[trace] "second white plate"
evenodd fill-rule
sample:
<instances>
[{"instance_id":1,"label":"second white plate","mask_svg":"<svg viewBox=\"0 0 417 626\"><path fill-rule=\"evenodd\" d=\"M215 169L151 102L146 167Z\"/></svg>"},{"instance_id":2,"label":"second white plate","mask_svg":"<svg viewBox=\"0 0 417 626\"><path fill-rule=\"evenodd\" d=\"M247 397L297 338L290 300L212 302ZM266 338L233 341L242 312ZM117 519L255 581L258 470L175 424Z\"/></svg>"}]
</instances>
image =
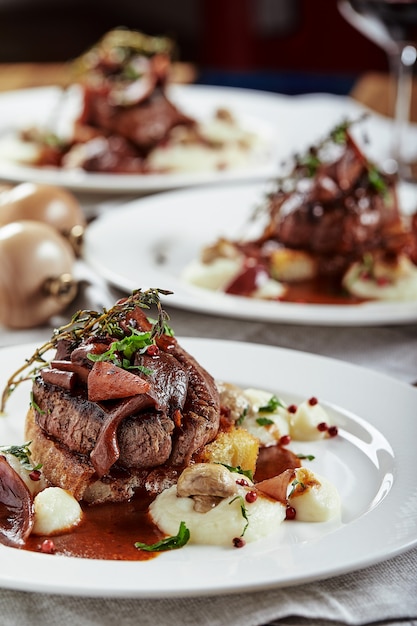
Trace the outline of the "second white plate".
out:
<instances>
[{"instance_id":1,"label":"second white plate","mask_svg":"<svg viewBox=\"0 0 417 626\"><path fill-rule=\"evenodd\" d=\"M329 305L297 304L237 297L191 286L180 278L186 265L198 257L202 247L215 241L219 236L234 237L253 210L262 200L267 187L260 183L251 185L235 185L226 187L179 190L137 200L105 212L88 227L85 234L84 257L88 264L112 285L129 292L141 286L171 290L173 294L165 298L165 304L193 311L239 318L298 324L341 325L371 325L411 323L417 321L417 302L373 302L357 305Z\"/></svg>"}]
</instances>

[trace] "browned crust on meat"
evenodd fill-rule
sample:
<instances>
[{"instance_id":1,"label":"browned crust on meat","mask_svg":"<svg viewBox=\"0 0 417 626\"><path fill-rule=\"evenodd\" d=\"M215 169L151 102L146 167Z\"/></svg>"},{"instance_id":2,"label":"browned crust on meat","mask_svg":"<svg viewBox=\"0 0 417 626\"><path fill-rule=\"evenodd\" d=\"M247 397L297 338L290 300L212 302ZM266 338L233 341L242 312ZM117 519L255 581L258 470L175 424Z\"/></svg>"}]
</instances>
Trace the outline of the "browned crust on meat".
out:
<instances>
[{"instance_id":1,"label":"browned crust on meat","mask_svg":"<svg viewBox=\"0 0 417 626\"><path fill-rule=\"evenodd\" d=\"M30 408L26 416L25 429L25 436L26 440L31 441L30 447L34 461L37 463L42 463L42 471L49 483L67 490L74 495L77 500L81 500L94 475L94 469L86 457L75 454L47 437L36 423L34 410Z\"/></svg>"},{"instance_id":2,"label":"browned crust on meat","mask_svg":"<svg viewBox=\"0 0 417 626\"><path fill-rule=\"evenodd\" d=\"M92 504L98 504L106 502L122 502L131 499L137 490L144 489L149 493L156 494L175 483L179 474L171 468L160 467L153 471L145 470L125 470L118 467L110 474L100 479L96 475L94 468L87 456L74 453L58 442L45 434L36 422L35 412L31 407L27 414L25 424L25 439L31 442L30 447L34 462L42 464L42 471L48 483L66 490L72 494L77 500Z\"/></svg>"}]
</instances>

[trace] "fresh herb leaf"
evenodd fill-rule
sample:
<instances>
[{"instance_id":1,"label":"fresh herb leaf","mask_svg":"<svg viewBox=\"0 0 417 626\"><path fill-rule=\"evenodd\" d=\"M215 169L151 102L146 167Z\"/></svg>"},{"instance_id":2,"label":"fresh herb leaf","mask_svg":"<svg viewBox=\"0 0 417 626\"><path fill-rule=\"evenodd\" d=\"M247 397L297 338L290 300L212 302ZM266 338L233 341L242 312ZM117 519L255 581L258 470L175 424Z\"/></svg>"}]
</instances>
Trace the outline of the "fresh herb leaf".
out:
<instances>
[{"instance_id":1,"label":"fresh herb leaf","mask_svg":"<svg viewBox=\"0 0 417 626\"><path fill-rule=\"evenodd\" d=\"M296 455L298 459L303 460L303 459L311 461L315 459L315 456L310 454L311 455L300 454L298 454Z\"/></svg>"},{"instance_id":2,"label":"fresh herb leaf","mask_svg":"<svg viewBox=\"0 0 417 626\"><path fill-rule=\"evenodd\" d=\"M305 484L300 481L299 481L296 479L294 479L291 484L292 488L289 494L288 493L288 498L291 498L298 486L299 486L302 491L304 491L306 488Z\"/></svg>"},{"instance_id":3,"label":"fresh herb leaf","mask_svg":"<svg viewBox=\"0 0 417 626\"><path fill-rule=\"evenodd\" d=\"M144 352L153 342L151 336L151 332L140 332L132 328L132 333L120 340L112 342L108 351L101 354L88 354L88 358L93 361L110 361L117 365L126 369L130 368L130 360L135 353L136 352ZM124 359L121 359L119 355L123 355Z\"/></svg>"},{"instance_id":4,"label":"fresh herb leaf","mask_svg":"<svg viewBox=\"0 0 417 626\"><path fill-rule=\"evenodd\" d=\"M368 178L370 183L374 188L377 192L384 196L386 196L388 192L388 188L386 183L382 175L374 165L370 165L368 169Z\"/></svg>"},{"instance_id":5,"label":"fresh herb leaf","mask_svg":"<svg viewBox=\"0 0 417 626\"><path fill-rule=\"evenodd\" d=\"M248 405L242 412L238 419L235 421L235 425L238 426L242 425L243 422L248 413L249 409Z\"/></svg>"},{"instance_id":6,"label":"fresh herb leaf","mask_svg":"<svg viewBox=\"0 0 417 626\"><path fill-rule=\"evenodd\" d=\"M284 404L282 402L277 396L273 395L268 402L267 405L263 406L258 409L258 412L275 412L279 407L286 408Z\"/></svg>"},{"instance_id":7,"label":"fresh herb leaf","mask_svg":"<svg viewBox=\"0 0 417 626\"><path fill-rule=\"evenodd\" d=\"M19 446L15 445L9 446L1 446L0 451L6 454L10 454L16 457L20 462L24 469L29 471L38 470L42 467L42 464L38 464L35 466L32 464L30 458L32 454L30 448L31 441Z\"/></svg>"},{"instance_id":8,"label":"fresh herb leaf","mask_svg":"<svg viewBox=\"0 0 417 626\"><path fill-rule=\"evenodd\" d=\"M249 523L247 512L247 511L244 498L240 495L238 495L229 502L229 506L230 505L237 500L241 501L240 502L241 513L246 522L242 532L240 536L243 537L248 527Z\"/></svg>"},{"instance_id":9,"label":"fresh herb leaf","mask_svg":"<svg viewBox=\"0 0 417 626\"><path fill-rule=\"evenodd\" d=\"M179 529L178 534L174 536L167 537L153 544L146 544L141 542L137 542L133 545L138 549L151 552L157 552L178 549L186 545L190 538L190 532L186 525L184 521L181 521Z\"/></svg>"},{"instance_id":10,"label":"fresh herb leaf","mask_svg":"<svg viewBox=\"0 0 417 626\"><path fill-rule=\"evenodd\" d=\"M227 468L230 472L242 474L248 478L252 481L253 479L253 474L252 470L244 470L239 466L230 466L226 464L222 463L219 463L222 465Z\"/></svg>"},{"instance_id":11,"label":"fresh herb leaf","mask_svg":"<svg viewBox=\"0 0 417 626\"><path fill-rule=\"evenodd\" d=\"M266 426L273 425L274 423L274 421L268 418L264 417L261 417L256 419L256 423L261 426Z\"/></svg>"},{"instance_id":12,"label":"fresh herb leaf","mask_svg":"<svg viewBox=\"0 0 417 626\"><path fill-rule=\"evenodd\" d=\"M121 327L120 322L126 319L126 314L138 307L148 309L155 305L158 312L157 320L152 329L151 333L152 339L160 334L164 334L166 328L171 336L173 331L167 326L168 314L162 309L159 294L168 295L173 292L156 288L145 291L138 289L125 299L120 300L110 309L105 309L101 312L86 310L81 310L75 313L69 323L55 329L50 340L37 349L31 357L26 359L25 363L14 372L8 380L1 396L0 413L4 412L7 401L11 394L20 383L32 379L39 369L49 364L44 355L52 349L56 348L59 341L66 340L75 346L80 344L85 339L106 335L116 339L121 339L126 336L126 331ZM38 366L32 367L37 362ZM32 368L28 373L23 373Z\"/></svg>"}]
</instances>

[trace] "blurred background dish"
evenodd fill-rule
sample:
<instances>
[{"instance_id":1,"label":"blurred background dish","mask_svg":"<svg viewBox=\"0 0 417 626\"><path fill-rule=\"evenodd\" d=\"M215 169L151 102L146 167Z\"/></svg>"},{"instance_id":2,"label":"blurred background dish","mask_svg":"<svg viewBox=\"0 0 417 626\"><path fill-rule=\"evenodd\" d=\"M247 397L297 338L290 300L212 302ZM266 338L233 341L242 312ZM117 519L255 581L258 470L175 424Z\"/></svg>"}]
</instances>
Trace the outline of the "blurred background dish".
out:
<instances>
[{"instance_id":1,"label":"blurred background dish","mask_svg":"<svg viewBox=\"0 0 417 626\"><path fill-rule=\"evenodd\" d=\"M229 295L189 285L182 276L186 266L199 256L201 248L219 237L234 233L242 226L260 203L267 190L264 184L229 186L225 188L179 190L136 200L104 212L101 217L92 222L85 232L83 256L88 265L111 285L127 293L139 284L145 287L156 286L173 291L172 295L161 298L165 305L196 312L233 318L305 325L361 326L414 323L417 319L417 302L368 302L356 305L277 302ZM154 228L156 215L159 227Z\"/></svg>"}]
</instances>

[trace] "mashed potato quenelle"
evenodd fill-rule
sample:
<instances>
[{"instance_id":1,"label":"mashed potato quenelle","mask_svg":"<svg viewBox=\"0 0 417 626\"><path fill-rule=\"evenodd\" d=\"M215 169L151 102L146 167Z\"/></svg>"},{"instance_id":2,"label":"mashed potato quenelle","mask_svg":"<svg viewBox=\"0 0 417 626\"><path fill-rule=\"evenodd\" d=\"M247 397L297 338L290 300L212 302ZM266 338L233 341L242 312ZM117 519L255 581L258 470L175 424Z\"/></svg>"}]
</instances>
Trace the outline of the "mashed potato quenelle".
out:
<instances>
[{"instance_id":1,"label":"mashed potato quenelle","mask_svg":"<svg viewBox=\"0 0 417 626\"><path fill-rule=\"evenodd\" d=\"M208 462L195 465L185 470L176 485L161 493L150 506L150 512L153 520L161 530L169 535L176 535L181 522L189 529L191 543L207 545L234 545L238 547L276 533L284 519L296 519L301 522L326 522L341 515L341 501L337 488L328 479L302 467L292 470L287 470L275 477L256 483L249 478L247 472L241 474L239 469L217 463ZM253 388L243 389L233 384L217 381L222 400L230 409L232 417L240 425L240 429L249 433L259 441L260 448L287 444L292 440L314 441L337 435L337 427L333 425L330 415L314 396L297 405L288 405L278 397L263 389Z\"/></svg>"},{"instance_id":2,"label":"mashed potato quenelle","mask_svg":"<svg viewBox=\"0 0 417 626\"><path fill-rule=\"evenodd\" d=\"M253 542L277 532L282 522L287 518L292 519L296 516L299 521L312 522L324 522L340 515L341 507L340 498L336 487L327 480L304 468L297 470L287 470L277 477L255 484L244 474L219 464L203 463L187 468L181 475L177 484L159 494L149 508L153 520L161 530L169 535L175 535L182 523L189 529L189 542L194 544L242 547L247 542Z\"/></svg>"},{"instance_id":3,"label":"mashed potato quenelle","mask_svg":"<svg viewBox=\"0 0 417 626\"><path fill-rule=\"evenodd\" d=\"M297 405L293 404L288 405L274 394L265 390L254 388L243 389L233 385L219 381L218 386L226 405L234 404L237 414L234 419L239 420L240 426L257 438L262 446L277 445L283 438L301 441L314 441L337 435L337 429L332 422L332 418L317 398L313 396Z\"/></svg>"},{"instance_id":4,"label":"mashed potato quenelle","mask_svg":"<svg viewBox=\"0 0 417 626\"><path fill-rule=\"evenodd\" d=\"M210 545L231 545L236 538L244 537L245 541L255 541L276 531L286 516L286 506L281 502L274 500L255 490L253 483L245 475L232 472L223 465L204 463L185 470L176 486L162 492L150 506L151 516L160 529L170 535L175 535L182 520L190 531L190 543Z\"/></svg>"}]
</instances>

